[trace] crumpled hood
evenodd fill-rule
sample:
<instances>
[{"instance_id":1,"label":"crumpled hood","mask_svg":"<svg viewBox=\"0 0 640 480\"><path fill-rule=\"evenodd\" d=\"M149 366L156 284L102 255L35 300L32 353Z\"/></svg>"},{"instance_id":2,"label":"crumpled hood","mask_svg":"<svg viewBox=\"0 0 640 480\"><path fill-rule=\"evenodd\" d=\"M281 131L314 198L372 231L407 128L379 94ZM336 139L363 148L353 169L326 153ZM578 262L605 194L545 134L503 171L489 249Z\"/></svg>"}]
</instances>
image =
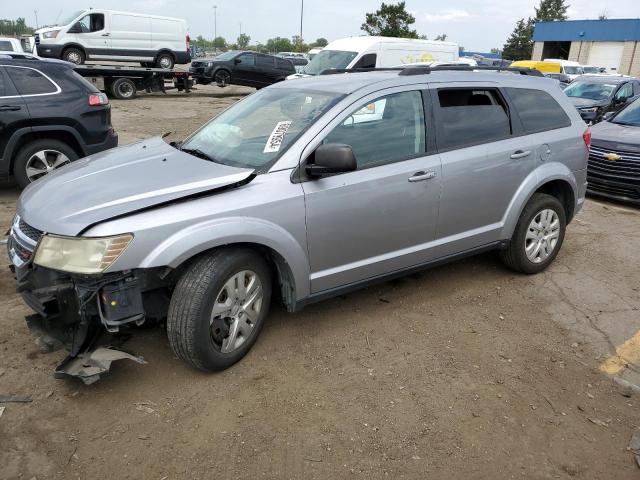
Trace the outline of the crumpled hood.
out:
<instances>
[{"instance_id":1,"label":"crumpled hood","mask_svg":"<svg viewBox=\"0 0 640 480\"><path fill-rule=\"evenodd\" d=\"M622 125L611 122L603 121L591 127L592 137L592 145L599 146L615 150L640 153L640 127L627 125Z\"/></svg>"},{"instance_id":2,"label":"crumpled hood","mask_svg":"<svg viewBox=\"0 0 640 480\"><path fill-rule=\"evenodd\" d=\"M606 106L608 103L608 101L596 100L589 99L577 97L569 97L570 101L573 103L576 108L584 108L597 107Z\"/></svg>"},{"instance_id":3,"label":"crumpled hood","mask_svg":"<svg viewBox=\"0 0 640 480\"><path fill-rule=\"evenodd\" d=\"M234 184L248 179L254 170L226 166L198 158L171 147L158 136L138 143L110 150L79 160L48 175L28 186L19 197L17 212L26 223L45 232L71 236L76 235L89 226L123 214Z\"/></svg>"}]
</instances>

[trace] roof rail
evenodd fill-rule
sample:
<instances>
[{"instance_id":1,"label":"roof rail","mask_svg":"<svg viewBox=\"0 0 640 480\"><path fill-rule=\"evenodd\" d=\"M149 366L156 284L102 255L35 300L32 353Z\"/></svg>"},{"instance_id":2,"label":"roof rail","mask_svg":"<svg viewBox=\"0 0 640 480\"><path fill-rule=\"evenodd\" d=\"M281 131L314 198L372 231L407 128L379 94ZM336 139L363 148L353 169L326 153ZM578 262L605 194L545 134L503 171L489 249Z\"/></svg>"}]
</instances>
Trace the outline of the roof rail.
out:
<instances>
[{"instance_id":1,"label":"roof rail","mask_svg":"<svg viewBox=\"0 0 640 480\"><path fill-rule=\"evenodd\" d=\"M381 71L396 71L399 75L403 76L420 75L429 74L434 71L495 71L499 72L504 71L526 75L543 77L544 75L539 70L522 67L504 67L482 66L450 65L441 65L439 66L415 66L401 67L379 68L364 68L328 69L321 72L320 75L328 75L346 73L376 72Z\"/></svg>"}]
</instances>

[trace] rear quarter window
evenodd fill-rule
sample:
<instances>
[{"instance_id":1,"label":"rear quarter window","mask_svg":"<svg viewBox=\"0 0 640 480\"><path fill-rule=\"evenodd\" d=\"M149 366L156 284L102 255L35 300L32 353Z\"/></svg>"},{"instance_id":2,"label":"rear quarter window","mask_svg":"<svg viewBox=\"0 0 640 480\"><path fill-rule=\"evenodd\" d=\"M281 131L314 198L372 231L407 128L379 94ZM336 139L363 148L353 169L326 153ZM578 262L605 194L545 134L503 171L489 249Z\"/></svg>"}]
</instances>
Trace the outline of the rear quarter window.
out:
<instances>
[{"instance_id":1,"label":"rear quarter window","mask_svg":"<svg viewBox=\"0 0 640 480\"><path fill-rule=\"evenodd\" d=\"M0 41L0 51L14 51L12 43L8 41Z\"/></svg>"},{"instance_id":2,"label":"rear quarter window","mask_svg":"<svg viewBox=\"0 0 640 480\"><path fill-rule=\"evenodd\" d=\"M565 111L551 95L544 91L535 89L513 88L506 88L507 92L515 107L524 129L527 134L535 133L567 127L571 125L571 121Z\"/></svg>"},{"instance_id":3,"label":"rear quarter window","mask_svg":"<svg viewBox=\"0 0 640 480\"><path fill-rule=\"evenodd\" d=\"M39 71L31 68L19 67L7 67L7 72L18 91L21 95L31 95L52 94L58 92L58 87L50 80Z\"/></svg>"}]
</instances>

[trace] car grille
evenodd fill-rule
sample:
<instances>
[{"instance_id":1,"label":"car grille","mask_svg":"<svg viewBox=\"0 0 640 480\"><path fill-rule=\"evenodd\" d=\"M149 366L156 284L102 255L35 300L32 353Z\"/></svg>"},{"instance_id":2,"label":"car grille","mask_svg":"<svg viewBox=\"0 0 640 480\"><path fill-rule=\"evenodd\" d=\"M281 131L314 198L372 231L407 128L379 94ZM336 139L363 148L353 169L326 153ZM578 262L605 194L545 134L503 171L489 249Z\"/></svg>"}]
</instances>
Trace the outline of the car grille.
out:
<instances>
[{"instance_id":1,"label":"car grille","mask_svg":"<svg viewBox=\"0 0 640 480\"><path fill-rule=\"evenodd\" d=\"M40 44L40 36L39 34L35 34L35 44L38 45Z\"/></svg>"},{"instance_id":2,"label":"car grille","mask_svg":"<svg viewBox=\"0 0 640 480\"><path fill-rule=\"evenodd\" d=\"M43 232L29 225L21 219L19 219L18 225L21 232L31 239L37 243L42 235Z\"/></svg>"},{"instance_id":3,"label":"car grille","mask_svg":"<svg viewBox=\"0 0 640 480\"><path fill-rule=\"evenodd\" d=\"M592 145L589 152L588 169L588 189L593 192L606 194L636 200L640 199L640 153L621 150L615 150ZM620 157L612 161L606 157L613 154Z\"/></svg>"},{"instance_id":4,"label":"car grille","mask_svg":"<svg viewBox=\"0 0 640 480\"><path fill-rule=\"evenodd\" d=\"M194 67L200 67L204 66L204 63L202 62L194 61L196 62L191 62L191 66Z\"/></svg>"},{"instance_id":5,"label":"car grille","mask_svg":"<svg viewBox=\"0 0 640 480\"><path fill-rule=\"evenodd\" d=\"M12 262L15 266L20 267L31 260L38 242L42 236L43 232L29 225L21 219L19 215L16 215L12 224L10 236L7 243L8 254Z\"/></svg>"}]
</instances>

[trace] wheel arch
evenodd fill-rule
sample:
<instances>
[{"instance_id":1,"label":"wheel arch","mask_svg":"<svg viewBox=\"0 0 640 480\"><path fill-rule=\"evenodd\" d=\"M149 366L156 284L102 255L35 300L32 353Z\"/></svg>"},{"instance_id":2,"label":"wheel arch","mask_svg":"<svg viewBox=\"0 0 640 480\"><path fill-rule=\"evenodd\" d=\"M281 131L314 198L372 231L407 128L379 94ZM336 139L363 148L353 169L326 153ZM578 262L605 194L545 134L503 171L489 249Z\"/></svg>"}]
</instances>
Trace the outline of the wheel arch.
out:
<instances>
[{"instance_id":1,"label":"wheel arch","mask_svg":"<svg viewBox=\"0 0 640 480\"><path fill-rule=\"evenodd\" d=\"M70 48L76 48L80 50L83 54L86 60L87 58L87 54L86 50L81 44L73 42L69 42L64 45L60 51L60 58L62 59L63 56L65 51Z\"/></svg>"},{"instance_id":2,"label":"wheel arch","mask_svg":"<svg viewBox=\"0 0 640 480\"><path fill-rule=\"evenodd\" d=\"M579 190L573 173L566 165L559 163L547 163L532 172L523 182L513 197L511 202L504 215L501 238L506 241L512 237L521 214L531 197L536 193L545 193L557 197L564 207L568 224L572 219L576 211L578 194Z\"/></svg>"}]
</instances>

